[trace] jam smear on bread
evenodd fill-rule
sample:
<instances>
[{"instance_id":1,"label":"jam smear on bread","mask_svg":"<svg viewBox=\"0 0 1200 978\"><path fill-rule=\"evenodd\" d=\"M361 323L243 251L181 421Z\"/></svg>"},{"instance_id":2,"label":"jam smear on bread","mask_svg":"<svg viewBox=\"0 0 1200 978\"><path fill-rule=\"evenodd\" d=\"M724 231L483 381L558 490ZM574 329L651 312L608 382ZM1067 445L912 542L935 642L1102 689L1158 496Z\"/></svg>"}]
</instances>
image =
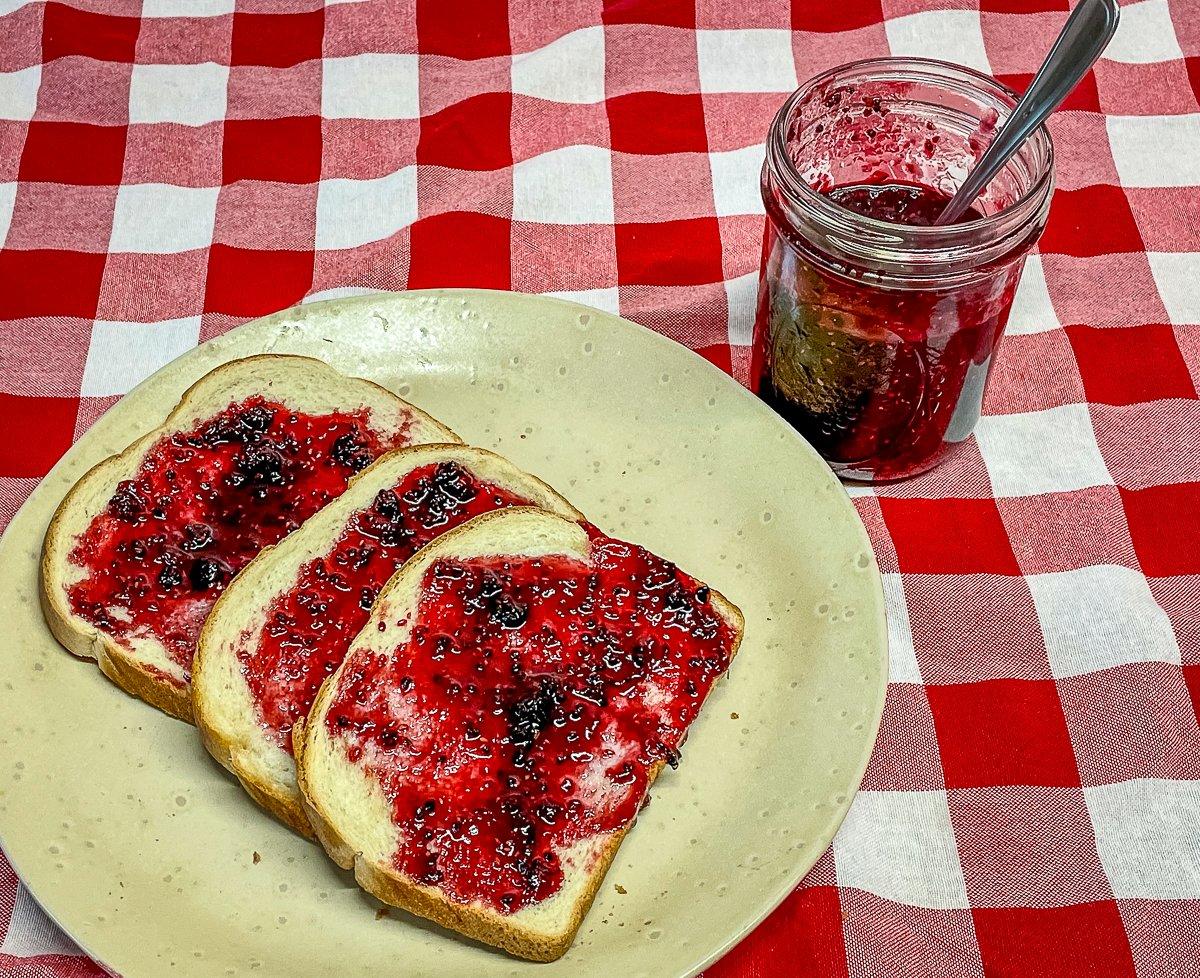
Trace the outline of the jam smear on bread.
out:
<instances>
[{"instance_id":1,"label":"jam smear on bread","mask_svg":"<svg viewBox=\"0 0 1200 978\"><path fill-rule=\"evenodd\" d=\"M295 583L272 600L256 642L247 641L239 654L244 676L251 691L262 728L280 746L291 753L293 749L290 733L295 722L308 714L321 684L341 663L350 644L366 622L380 588L411 555L444 532L482 513L508 507L530 505L529 501L501 487L476 479L466 468L451 460L412 469L396 486L379 491L371 506L355 512L327 552L302 566Z\"/></svg>"},{"instance_id":2,"label":"jam smear on bread","mask_svg":"<svg viewBox=\"0 0 1200 978\"><path fill-rule=\"evenodd\" d=\"M407 442L404 429L385 441L370 427L368 410L305 414L257 395L238 401L193 429L163 437L147 451L134 477L120 483L103 512L95 517L73 547L69 560L84 572L67 590L71 611L126 645L141 636L156 638L187 673L205 617L226 585L260 550L279 541L346 488L351 477L384 451Z\"/></svg>"},{"instance_id":3,"label":"jam smear on bread","mask_svg":"<svg viewBox=\"0 0 1200 978\"><path fill-rule=\"evenodd\" d=\"M458 902L478 901L508 915L557 893L565 877L559 854L576 843L621 829L636 815L657 765L678 763L680 743L714 682L728 666L736 636L710 600L710 590L662 558L589 528L590 563L566 557L438 559L425 574L414 621L407 639L389 655L363 650L346 664L325 714L325 723L353 764L361 765L388 798L399 841L393 862L400 872Z\"/></svg>"}]
</instances>

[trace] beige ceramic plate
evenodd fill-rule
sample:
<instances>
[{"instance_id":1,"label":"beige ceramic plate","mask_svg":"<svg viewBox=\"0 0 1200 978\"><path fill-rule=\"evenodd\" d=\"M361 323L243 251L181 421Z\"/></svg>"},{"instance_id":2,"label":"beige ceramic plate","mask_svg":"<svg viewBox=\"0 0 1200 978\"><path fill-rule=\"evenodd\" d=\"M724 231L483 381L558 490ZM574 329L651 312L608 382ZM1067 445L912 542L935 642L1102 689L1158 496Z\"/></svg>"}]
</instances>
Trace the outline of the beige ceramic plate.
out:
<instances>
[{"instance_id":1,"label":"beige ceramic plate","mask_svg":"<svg viewBox=\"0 0 1200 978\"><path fill-rule=\"evenodd\" d=\"M866 535L844 491L815 453L767 408L704 360L654 333L610 315L558 300L455 290L317 303L246 325L188 354L146 381L99 420L37 489L0 543L0 598L6 630L0 679L0 841L23 879L47 911L91 954L127 978L252 975L300 978L355 974L422 976L680 976L704 967L744 935L780 901L827 847L858 785L876 734L886 683L886 641L880 581ZM636 827L621 850L572 950L555 965L527 965L396 911L387 918L321 851L265 817L203 750L193 730L128 697L55 645L37 610L34 567L48 517L75 477L159 421L190 382L225 360L266 351L307 354L386 385L444 420L469 441L499 451L556 486L605 530L643 543L718 587L746 612L746 640L727 681L719 684L692 730L679 771L665 771Z\"/></svg>"}]
</instances>

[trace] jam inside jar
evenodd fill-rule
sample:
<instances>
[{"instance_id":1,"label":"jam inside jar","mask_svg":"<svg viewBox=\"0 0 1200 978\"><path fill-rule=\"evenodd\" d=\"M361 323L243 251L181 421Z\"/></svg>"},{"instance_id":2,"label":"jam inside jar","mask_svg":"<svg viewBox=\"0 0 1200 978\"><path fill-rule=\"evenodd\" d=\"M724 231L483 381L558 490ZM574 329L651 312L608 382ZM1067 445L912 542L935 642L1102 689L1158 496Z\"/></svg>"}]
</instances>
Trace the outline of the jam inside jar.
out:
<instances>
[{"instance_id":1,"label":"jam inside jar","mask_svg":"<svg viewBox=\"0 0 1200 978\"><path fill-rule=\"evenodd\" d=\"M924 59L890 58L848 64L817 77L793 94L778 113L769 133L761 185L767 217L751 371L759 395L795 426L842 477L874 481L901 479L931 469L970 435L980 414L991 363L1007 320L1024 261L1043 230L1053 188L1053 154L1045 128L1038 130L960 220L944 228L932 224L1015 103L1016 95L994 80L969 69Z\"/></svg>"}]
</instances>

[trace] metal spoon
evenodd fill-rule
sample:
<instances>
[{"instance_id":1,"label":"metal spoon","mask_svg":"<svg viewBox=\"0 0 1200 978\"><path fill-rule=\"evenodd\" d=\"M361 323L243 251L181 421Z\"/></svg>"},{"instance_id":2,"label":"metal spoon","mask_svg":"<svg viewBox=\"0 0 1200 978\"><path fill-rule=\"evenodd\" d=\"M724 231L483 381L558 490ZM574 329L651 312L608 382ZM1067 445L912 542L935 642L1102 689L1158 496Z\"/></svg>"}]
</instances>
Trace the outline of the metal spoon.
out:
<instances>
[{"instance_id":1,"label":"metal spoon","mask_svg":"<svg viewBox=\"0 0 1200 978\"><path fill-rule=\"evenodd\" d=\"M1116 30L1120 12L1116 0L1080 0L1072 12L1033 81L991 143L934 224L943 225L952 223L962 216L1025 141L1066 98L1103 52Z\"/></svg>"}]
</instances>

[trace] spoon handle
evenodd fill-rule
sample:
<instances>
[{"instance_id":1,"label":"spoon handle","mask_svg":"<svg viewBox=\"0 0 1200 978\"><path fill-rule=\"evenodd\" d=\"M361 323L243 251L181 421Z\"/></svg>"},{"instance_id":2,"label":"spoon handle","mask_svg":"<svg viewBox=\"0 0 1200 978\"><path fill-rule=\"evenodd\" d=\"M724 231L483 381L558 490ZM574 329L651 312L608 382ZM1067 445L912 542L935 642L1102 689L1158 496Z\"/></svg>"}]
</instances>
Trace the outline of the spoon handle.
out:
<instances>
[{"instance_id":1,"label":"spoon handle","mask_svg":"<svg viewBox=\"0 0 1200 978\"><path fill-rule=\"evenodd\" d=\"M960 218L1033 131L1037 129L1071 92L1099 57L1115 33L1119 17L1118 0L1080 0L1068 18L1045 61L1010 116L935 223L939 225L949 224Z\"/></svg>"}]
</instances>

